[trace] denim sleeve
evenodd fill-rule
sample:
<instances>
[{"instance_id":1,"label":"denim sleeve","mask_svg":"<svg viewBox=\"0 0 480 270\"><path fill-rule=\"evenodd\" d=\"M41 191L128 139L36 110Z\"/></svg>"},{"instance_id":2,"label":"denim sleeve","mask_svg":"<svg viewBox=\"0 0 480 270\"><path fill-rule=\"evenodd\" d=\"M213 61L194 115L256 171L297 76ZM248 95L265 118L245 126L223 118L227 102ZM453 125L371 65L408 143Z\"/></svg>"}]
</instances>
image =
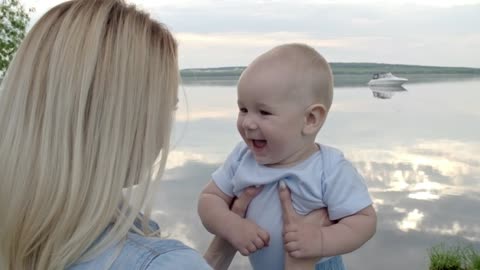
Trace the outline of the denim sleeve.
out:
<instances>
[{"instance_id":1,"label":"denim sleeve","mask_svg":"<svg viewBox=\"0 0 480 270\"><path fill-rule=\"evenodd\" d=\"M197 270L211 270L211 268L200 254L194 250L190 249L180 249L161 254L154 258L150 263L146 269L149 270L189 270L193 269Z\"/></svg>"}]
</instances>

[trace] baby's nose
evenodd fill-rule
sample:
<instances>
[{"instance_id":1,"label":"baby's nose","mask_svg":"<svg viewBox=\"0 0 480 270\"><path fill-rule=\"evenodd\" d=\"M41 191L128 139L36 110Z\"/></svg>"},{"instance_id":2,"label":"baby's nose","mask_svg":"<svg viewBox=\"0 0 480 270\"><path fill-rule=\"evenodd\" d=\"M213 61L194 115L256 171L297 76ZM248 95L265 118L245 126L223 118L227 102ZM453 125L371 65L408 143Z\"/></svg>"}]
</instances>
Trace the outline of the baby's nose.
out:
<instances>
[{"instance_id":1,"label":"baby's nose","mask_svg":"<svg viewBox=\"0 0 480 270\"><path fill-rule=\"evenodd\" d=\"M243 128L248 129L256 129L257 127L257 125L255 121L252 117L246 116L248 117L245 117L243 122L242 125L243 123Z\"/></svg>"}]
</instances>

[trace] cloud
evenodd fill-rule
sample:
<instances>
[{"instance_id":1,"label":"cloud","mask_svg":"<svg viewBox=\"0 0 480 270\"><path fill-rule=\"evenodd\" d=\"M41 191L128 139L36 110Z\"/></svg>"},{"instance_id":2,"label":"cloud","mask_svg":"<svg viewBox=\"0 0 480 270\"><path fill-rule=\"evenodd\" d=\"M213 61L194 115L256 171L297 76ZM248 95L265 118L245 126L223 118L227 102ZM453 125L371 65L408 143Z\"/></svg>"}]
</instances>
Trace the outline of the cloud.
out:
<instances>
[{"instance_id":1,"label":"cloud","mask_svg":"<svg viewBox=\"0 0 480 270\"><path fill-rule=\"evenodd\" d=\"M397 224L399 229L402 231L408 232L410 230L418 230L418 226L421 222L424 217L424 214L417 209L412 210L414 211L409 212L405 218L399 222Z\"/></svg>"},{"instance_id":2,"label":"cloud","mask_svg":"<svg viewBox=\"0 0 480 270\"><path fill-rule=\"evenodd\" d=\"M397 146L391 149L380 150L376 149L368 150L364 148L360 149L351 149L347 154L353 161L358 160L357 167L370 183L370 189L378 191L407 192L409 198L419 200L438 200L443 196L464 194L474 192L480 192L475 176L480 174L480 170L474 158L480 150L480 144L469 143L447 140L439 140L435 141L422 141L410 146Z\"/></svg>"},{"instance_id":3,"label":"cloud","mask_svg":"<svg viewBox=\"0 0 480 270\"><path fill-rule=\"evenodd\" d=\"M320 50L330 61L343 62L374 62L450 66L463 66L480 67L480 56L478 49L480 42L477 25L480 25L480 1L429 1L375 1L371 0L359 1L257 1L250 0L238 1L171 1L129 0L152 14L153 17L166 24L177 36L180 41L180 64L182 68L246 65L257 55L277 44L297 41L308 43ZM33 22L49 8L62 1L37 2L32 0L22 0L29 6L34 6L37 10L32 17Z\"/></svg>"},{"instance_id":4,"label":"cloud","mask_svg":"<svg viewBox=\"0 0 480 270\"><path fill-rule=\"evenodd\" d=\"M188 46L191 42L193 46L222 46L257 47L259 46L264 47L271 47L282 43L295 41L296 42L300 42L307 43L313 46L322 47L344 47L353 42L346 39L321 39L315 38L303 33L277 32L264 34L260 33L210 33L206 34L188 33L177 33L176 35L180 42L184 44L183 46Z\"/></svg>"}]
</instances>

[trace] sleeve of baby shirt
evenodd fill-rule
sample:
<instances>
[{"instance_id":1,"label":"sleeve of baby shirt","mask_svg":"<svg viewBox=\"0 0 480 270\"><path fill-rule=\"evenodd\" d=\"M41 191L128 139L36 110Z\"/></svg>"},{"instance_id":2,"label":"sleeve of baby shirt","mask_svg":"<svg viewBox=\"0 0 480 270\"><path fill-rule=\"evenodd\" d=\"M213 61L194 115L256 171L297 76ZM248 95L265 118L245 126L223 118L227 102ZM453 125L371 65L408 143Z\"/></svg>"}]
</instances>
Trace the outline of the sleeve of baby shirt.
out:
<instances>
[{"instance_id":1,"label":"sleeve of baby shirt","mask_svg":"<svg viewBox=\"0 0 480 270\"><path fill-rule=\"evenodd\" d=\"M361 176L350 162L342 157L326 169L325 174L325 178L323 184L323 199L327 206L330 219L333 220L337 220L356 213L372 204L368 189L362 176Z\"/></svg>"},{"instance_id":2,"label":"sleeve of baby shirt","mask_svg":"<svg viewBox=\"0 0 480 270\"><path fill-rule=\"evenodd\" d=\"M247 147L245 143L242 142L237 145L229 155L225 161L217 170L212 173L212 179L219 189L227 195L227 196L234 197L232 179L236 171L241 160L242 155L244 154L247 149Z\"/></svg>"}]
</instances>

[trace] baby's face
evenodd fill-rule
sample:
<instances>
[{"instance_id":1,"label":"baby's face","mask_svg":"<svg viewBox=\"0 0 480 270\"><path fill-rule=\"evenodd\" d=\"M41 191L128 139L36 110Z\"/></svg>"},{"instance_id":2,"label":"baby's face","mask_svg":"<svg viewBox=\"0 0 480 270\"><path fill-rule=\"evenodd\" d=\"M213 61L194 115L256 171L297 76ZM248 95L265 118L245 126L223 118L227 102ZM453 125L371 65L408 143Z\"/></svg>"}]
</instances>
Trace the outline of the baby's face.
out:
<instances>
[{"instance_id":1,"label":"baby's face","mask_svg":"<svg viewBox=\"0 0 480 270\"><path fill-rule=\"evenodd\" d=\"M243 139L253 153L257 162L264 165L277 166L286 166L294 164L306 158L311 153L312 141L301 133L305 123L305 111L308 106L303 89L294 89L296 85L288 68L271 65L265 68L255 67L247 69L242 76L238 84L238 105L239 111L237 121L237 128Z\"/></svg>"}]
</instances>

